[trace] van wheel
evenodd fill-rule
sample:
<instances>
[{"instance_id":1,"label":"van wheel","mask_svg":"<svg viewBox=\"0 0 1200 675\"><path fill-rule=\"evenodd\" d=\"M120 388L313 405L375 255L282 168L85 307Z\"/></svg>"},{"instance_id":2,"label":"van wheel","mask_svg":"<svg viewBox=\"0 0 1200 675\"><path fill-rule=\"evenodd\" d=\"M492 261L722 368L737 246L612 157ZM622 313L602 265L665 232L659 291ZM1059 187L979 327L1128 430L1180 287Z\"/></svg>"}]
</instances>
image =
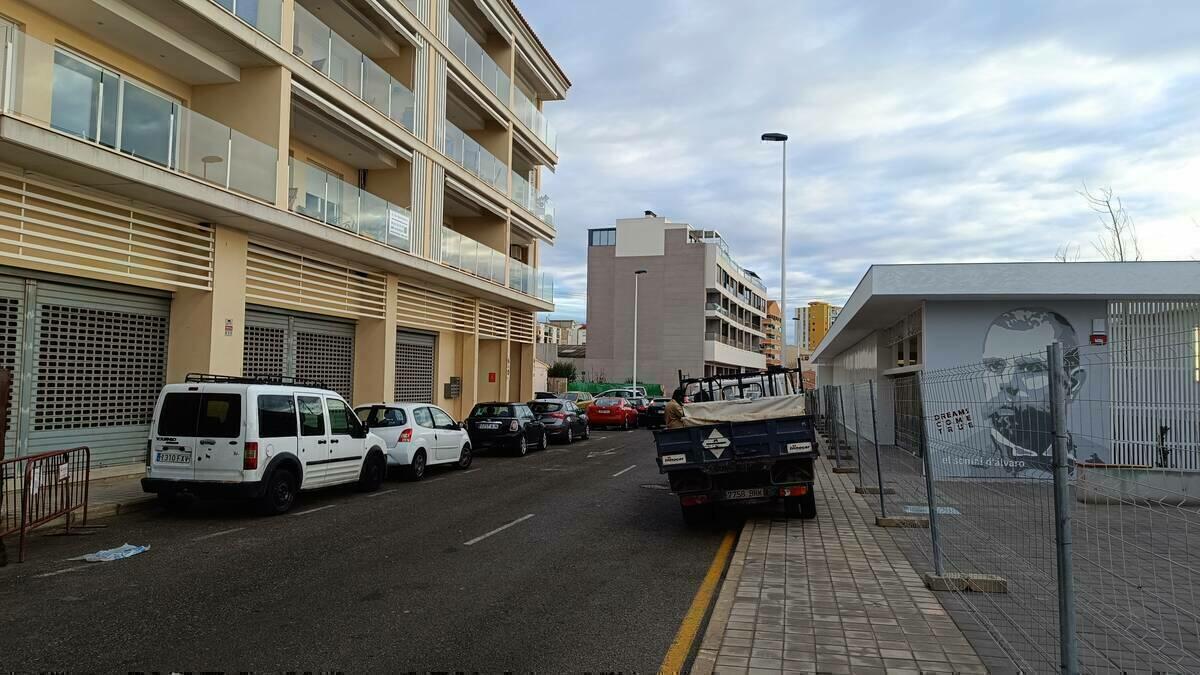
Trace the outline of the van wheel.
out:
<instances>
[{"instance_id":1,"label":"van wheel","mask_svg":"<svg viewBox=\"0 0 1200 675\"><path fill-rule=\"evenodd\" d=\"M358 490L362 492L373 492L379 489L384 479L386 472L386 462L381 453L376 452L369 455L362 467L358 484Z\"/></svg>"},{"instance_id":2,"label":"van wheel","mask_svg":"<svg viewBox=\"0 0 1200 675\"><path fill-rule=\"evenodd\" d=\"M464 444L461 450L459 459L455 466L459 469L465 469L469 468L473 460L473 456L471 448L469 444Z\"/></svg>"},{"instance_id":3,"label":"van wheel","mask_svg":"<svg viewBox=\"0 0 1200 675\"><path fill-rule=\"evenodd\" d=\"M272 472L264 492L258 499L258 511L264 515L279 515L287 512L291 508L295 501L298 484L296 477L290 469L281 468Z\"/></svg>"},{"instance_id":4,"label":"van wheel","mask_svg":"<svg viewBox=\"0 0 1200 675\"><path fill-rule=\"evenodd\" d=\"M412 459L411 463L403 469L405 479L411 481L418 481L422 480L426 472L427 458L424 450L418 450Z\"/></svg>"}]
</instances>

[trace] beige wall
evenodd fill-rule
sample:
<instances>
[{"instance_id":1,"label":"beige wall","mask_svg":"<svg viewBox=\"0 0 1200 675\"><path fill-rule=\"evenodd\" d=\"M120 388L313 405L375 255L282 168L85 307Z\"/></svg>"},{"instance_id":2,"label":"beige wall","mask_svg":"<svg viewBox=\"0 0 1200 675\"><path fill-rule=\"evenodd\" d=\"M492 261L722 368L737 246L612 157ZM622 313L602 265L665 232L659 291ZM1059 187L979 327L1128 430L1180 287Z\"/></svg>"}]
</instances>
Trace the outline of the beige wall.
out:
<instances>
[{"instance_id":1,"label":"beige wall","mask_svg":"<svg viewBox=\"0 0 1200 675\"><path fill-rule=\"evenodd\" d=\"M239 230L217 225L215 229L213 291L186 289L177 290L172 301L169 333L167 382L181 382L187 373L196 372L229 375L241 375L243 366L247 235ZM225 332L228 321L231 331Z\"/></svg>"},{"instance_id":2,"label":"beige wall","mask_svg":"<svg viewBox=\"0 0 1200 675\"><path fill-rule=\"evenodd\" d=\"M467 218L454 218L449 221L454 230L501 252L506 252L505 237L505 228L503 219L489 214L481 217Z\"/></svg>"},{"instance_id":3,"label":"beige wall","mask_svg":"<svg viewBox=\"0 0 1200 675\"><path fill-rule=\"evenodd\" d=\"M495 401L503 398L502 381L505 375L503 347L505 341L489 339L481 339L479 343L479 359L476 397L476 401ZM489 382L489 373L495 373L495 382Z\"/></svg>"}]
</instances>

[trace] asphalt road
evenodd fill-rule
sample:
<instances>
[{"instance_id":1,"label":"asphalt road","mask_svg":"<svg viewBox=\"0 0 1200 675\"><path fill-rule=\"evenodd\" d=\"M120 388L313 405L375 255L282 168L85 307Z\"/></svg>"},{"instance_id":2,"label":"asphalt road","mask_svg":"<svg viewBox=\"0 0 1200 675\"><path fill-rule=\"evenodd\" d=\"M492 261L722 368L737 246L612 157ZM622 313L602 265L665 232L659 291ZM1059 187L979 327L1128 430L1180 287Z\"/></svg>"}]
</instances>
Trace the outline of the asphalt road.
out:
<instances>
[{"instance_id":1,"label":"asphalt road","mask_svg":"<svg viewBox=\"0 0 1200 675\"><path fill-rule=\"evenodd\" d=\"M390 480L379 493L367 496L342 488L306 494L289 515L263 519L234 504L205 504L180 517L156 509L108 520L108 527L86 536L34 538L29 560L0 570L0 670L194 671L198 670L493 671L652 671L658 668L721 541L723 530L691 531L683 526L676 503L656 469L650 432L593 432L592 440L532 453L525 458L479 455L469 472L433 468L421 484ZM148 553L117 562L89 564L65 559L125 543L150 545Z\"/></svg>"}]
</instances>

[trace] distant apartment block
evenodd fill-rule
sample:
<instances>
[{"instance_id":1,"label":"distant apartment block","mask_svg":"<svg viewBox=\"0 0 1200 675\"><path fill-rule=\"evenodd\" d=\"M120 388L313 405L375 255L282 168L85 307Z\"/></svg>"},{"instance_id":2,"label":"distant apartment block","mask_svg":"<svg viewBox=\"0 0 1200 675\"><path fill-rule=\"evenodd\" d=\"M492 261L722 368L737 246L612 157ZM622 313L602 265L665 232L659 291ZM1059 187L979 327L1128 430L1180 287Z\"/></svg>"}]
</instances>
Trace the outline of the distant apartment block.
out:
<instances>
[{"instance_id":1,"label":"distant apartment block","mask_svg":"<svg viewBox=\"0 0 1200 675\"><path fill-rule=\"evenodd\" d=\"M764 324L765 337L760 341L761 349L766 361L766 366L778 366L782 365L783 344L781 308L778 302L770 299L767 304L766 320Z\"/></svg>"},{"instance_id":2,"label":"distant apartment block","mask_svg":"<svg viewBox=\"0 0 1200 675\"><path fill-rule=\"evenodd\" d=\"M549 344L556 345L562 343L561 334L561 328L553 323L539 322L537 325L537 344Z\"/></svg>"},{"instance_id":3,"label":"distant apartment block","mask_svg":"<svg viewBox=\"0 0 1200 675\"><path fill-rule=\"evenodd\" d=\"M560 344L575 345L585 344L586 329L582 324L574 320L550 320L548 323L558 327L560 334Z\"/></svg>"},{"instance_id":4,"label":"distant apartment block","mask_svg":"<svg viewBox=\"0 0 1200 675\"><path fill-rule=\"evenodd\" d=\"M679 372L692 376L713 375L766 368L761 342L766 338L767 302L765 285L758 276L736 264L719 232L702 230L649 213L644 217L617 220L615 227L589 230L588 269L588 338L586 370L591 378L622 382L632 377L635 271L646 270L640 277L638 337L638 380L670 388L677 383Z\"/></svg>"},{"instance_id":5,"label":"distant apartment block","mask_svg":"<svg viewBox=\"0 0 1200 675\"><path fill-rule=\"evenodd\" d=\"M800 307L795 310L795 317L798 323L797 328L798 341L801 351L811 353L826 335L842 308L822 301L810 301L806 307Z\"/></svg>"}]
</instances>

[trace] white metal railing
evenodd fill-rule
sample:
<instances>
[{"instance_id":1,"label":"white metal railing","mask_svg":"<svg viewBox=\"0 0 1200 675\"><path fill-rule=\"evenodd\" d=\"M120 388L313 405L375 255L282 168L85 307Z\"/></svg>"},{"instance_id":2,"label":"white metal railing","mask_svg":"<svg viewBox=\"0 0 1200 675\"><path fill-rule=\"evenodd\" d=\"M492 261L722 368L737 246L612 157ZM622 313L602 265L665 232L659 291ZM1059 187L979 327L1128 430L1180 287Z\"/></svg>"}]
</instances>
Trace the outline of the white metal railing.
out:
<instances>
[{"instance_id":1,"label":"white metal railing","mask_svg":"<svg viewBox=\"0 0 1200 675\"><path fill-rule=\"evenodd\" d=\"M283 0L211 0L241 20L265 35L278 44L281 40L282 10Z\"/></svg>"},{"instance_id":2,"label":"white metal railing","mask_svg":"<svg viewBox=\"0 0 1200 675\"><path fill-rule=\"evenodd\" d=\"M511 195L514 201L548 224L554 225L554 205L549 196L541 192L530 183L528 179L513 170L512 175L512 191Z\"/></svg>"},{"instance_id":3,"label":"white metal railing","mask_svg":"<svg viewBox=\"0 0 1200 675\"><path fill-rule=\"evenodd\" d=\"M507 256L471 238L444 227L441 231L441 263L501 285L505 284L505 264Z\"/></svg>"},{"instance_id":4,"label":"white metal railing","mask_svg":"<svg viewBox=\"0 0 1200 675\"><path fill-rule=\"evenodd\" d=\"M513 110L524 125L545 142L553 151L557 152L557 132L530 98L518 87L513 87Z\"/></svg>"},{"instance_id":5,"label":"white metal railing","mask_svg":"<svg viewBox=\"0 0 1200 675\"><path fill-rule=\"evenodd\" d=\"M65 49L52 46L19 31L10 31L3 47L0 81L0 106L5 112L41 123L59 132L237 192L271 202L275 201L277 149L190 109L152 89Z\"/></svg>"},{"instance_id":6,"label":"white metal railing","mask_svg":"<svg viewBox=\"0 0 1200 675\"><path fill-rule=\"evenodd\" d=\"M497 158L472 138L448 120L445 121L445 135L443 141L443 152L470 172L504 193L508 193L507 177L508 169L506 164Z\"/></svg>"},{"instance_id":7,"label":"white metal railing","mask_svg":"<svg viewBox=\"0 0 1200 675\"><path fill-rule=\"evenodd\" d=\"M510 105L510 96L511 82L508 76L491 57L467 31L457 19L451 15L449 21L448 46L488 88L502 100L506 106Z\"/></svg>"},{"instance_id":8,"label":"white metal railing","mask_svg":"<svg viewBox=\"0 0 1200 675\"><path fill-rule=\"evenodd\" d=\"M300 5L296 3L292 53L361 100L411 131L414 127L415 97L412 91Z\"/></svg>"},{"instance_id":9,"label":"white metal railing","mask_svg":"<svg viewBox=\"0 0 1200 675\"><path fill-rule=\"evenodd\" d=\"M322 169L294 159L289 159L289 209L297 213L406 251L412 251L411 230L411 211L346 182Z\"/></svg>"}]
</instances>

